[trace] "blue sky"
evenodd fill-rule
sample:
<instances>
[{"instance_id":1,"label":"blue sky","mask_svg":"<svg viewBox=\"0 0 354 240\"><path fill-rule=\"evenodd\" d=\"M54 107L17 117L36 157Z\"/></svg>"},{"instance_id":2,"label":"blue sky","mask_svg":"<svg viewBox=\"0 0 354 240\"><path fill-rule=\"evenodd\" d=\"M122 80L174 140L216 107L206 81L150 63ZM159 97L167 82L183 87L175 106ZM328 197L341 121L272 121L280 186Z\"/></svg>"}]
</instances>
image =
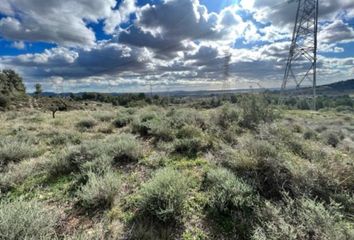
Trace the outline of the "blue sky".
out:
<instances>
[{"instance_id":1,"label":"blue sky","mask_svg":"<svg viewBox=\"0 0 354 240\"><path fill-rule=\"evenodd\" d=\"M295 17L296 3L280 2L276 0L170 0L80 0L48 0L44 3L36 0L0 0L0 68L13 68L23 75L28 90L32 91L35 83L41 83L46 91L70 91L131 92L148 91L151 82L155 91L177 90L220 89L226 80L231 88L258 87L258 83L265 87L279 87L281 83ZM319 84L354 78L354 2L346 0L321 0L320 5L319 59ZM225 79L224 68L226 55L230 55L229 66L229 78Z\"/></svg>"}]
</instances>

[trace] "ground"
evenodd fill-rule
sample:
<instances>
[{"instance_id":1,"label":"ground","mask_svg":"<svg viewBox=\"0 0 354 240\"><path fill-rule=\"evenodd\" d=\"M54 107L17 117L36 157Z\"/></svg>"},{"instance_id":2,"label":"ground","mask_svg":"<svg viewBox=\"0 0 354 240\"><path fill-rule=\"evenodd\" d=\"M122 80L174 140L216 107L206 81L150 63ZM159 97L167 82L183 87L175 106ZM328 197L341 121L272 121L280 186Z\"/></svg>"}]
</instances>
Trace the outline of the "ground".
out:
<instances>
[{"instance_id":1,"label":"ground","mask_svg":"<svg viewBox=\"0 0 354 240\"><path fill-rule=\"evenodd\" d=\"M32 108L0 112L0 235L8 239L131 239L354 239L354 115L351 111L339 112L330 109L319 111L290 110L247 100L234 104L226 103L214 108L204 108L188 103L165 106L146 105L128 108L93 102L81 103L82 109L57 113L55 120L47 110ZM9 224L16 222L20 214L24 223ZM40 216L47 216L42 222Z\"/></svg>"}]
</instances>

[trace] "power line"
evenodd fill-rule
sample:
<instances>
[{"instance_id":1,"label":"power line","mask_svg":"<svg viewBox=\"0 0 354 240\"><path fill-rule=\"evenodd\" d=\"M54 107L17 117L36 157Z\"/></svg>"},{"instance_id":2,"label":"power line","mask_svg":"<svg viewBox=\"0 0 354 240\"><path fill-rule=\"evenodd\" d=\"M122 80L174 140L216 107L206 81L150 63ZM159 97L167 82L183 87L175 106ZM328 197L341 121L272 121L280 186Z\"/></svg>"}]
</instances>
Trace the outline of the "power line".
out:
<instances>
[{"instance_id":1,"label":"power line","mask_svg":"<svg viewBox=\"0 0 354 240\"><path fill-rule=\"evenodd\" d=\"M316 91L317 83L317 45L318 23L318 19L319 5L318 0L298 0L298 5L293 33L292 41L287 62L282 85L281 87L283 94L284 94L288 84L291 79L296 85L296 89L300 88L301 84L306 80L312 81L313 93L313 109L316 110L316 99L317 95Z\"/></svg>"}]
</instances>

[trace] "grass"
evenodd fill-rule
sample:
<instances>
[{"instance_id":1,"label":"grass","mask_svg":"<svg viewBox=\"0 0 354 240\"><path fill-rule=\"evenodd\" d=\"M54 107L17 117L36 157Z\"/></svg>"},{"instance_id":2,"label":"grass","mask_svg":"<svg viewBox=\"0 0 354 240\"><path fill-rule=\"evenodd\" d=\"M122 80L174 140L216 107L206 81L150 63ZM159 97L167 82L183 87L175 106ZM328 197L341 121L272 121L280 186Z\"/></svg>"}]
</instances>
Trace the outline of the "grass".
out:
<instances>
[{"instance_id":1,"label":"grass","mask_svg":"<svg viewBox=\"0 0 354 240\"><path fill-rule=\"evenodd\" d=\"M0 214L0 239L212 239L353 239L354 220L354 161L353 134L354 119L351 112L326 109L316 112L304 110L288 110L269 104L271 97L242 95L233 97L230 103L228 98L176 99L168 105L141 104L137 102L131 102L125 108L106 104L72 102L79 110L58 113L54 120L49 113L34 109L0 112Z\"/></svg>"}]
</instances>

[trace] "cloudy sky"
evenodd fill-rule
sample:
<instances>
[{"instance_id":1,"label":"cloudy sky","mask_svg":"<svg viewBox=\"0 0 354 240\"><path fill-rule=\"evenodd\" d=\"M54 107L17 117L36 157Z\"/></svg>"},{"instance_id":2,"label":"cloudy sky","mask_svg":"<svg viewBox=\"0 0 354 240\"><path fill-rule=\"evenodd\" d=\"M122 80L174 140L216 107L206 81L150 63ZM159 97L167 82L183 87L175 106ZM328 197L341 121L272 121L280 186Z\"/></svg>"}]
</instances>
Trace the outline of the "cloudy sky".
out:
<instances>
[{"instance_id":1,"label":"cloudy sky","mask_svg":"<svg viewBox=\"0 0 354 240\"><path fill-rule=\"evenodd\" d=\"M33 89L34 83L41 83L46 91L89 91L112 92L148 91L151 83L155 91L180 90L213 89L221 88L225 75L225 62L228 62L229 82L226 86L231 88L266 87L280 87L286 62L297 5L296 1L279 0L42 0L0 0L0 69L13 68L22 74L29 91ZM325 83L354 78L354 0L320 0L319 59L319 83ZM229 61L224 60L231 56Z\"/></svg>"}]
</instances>

